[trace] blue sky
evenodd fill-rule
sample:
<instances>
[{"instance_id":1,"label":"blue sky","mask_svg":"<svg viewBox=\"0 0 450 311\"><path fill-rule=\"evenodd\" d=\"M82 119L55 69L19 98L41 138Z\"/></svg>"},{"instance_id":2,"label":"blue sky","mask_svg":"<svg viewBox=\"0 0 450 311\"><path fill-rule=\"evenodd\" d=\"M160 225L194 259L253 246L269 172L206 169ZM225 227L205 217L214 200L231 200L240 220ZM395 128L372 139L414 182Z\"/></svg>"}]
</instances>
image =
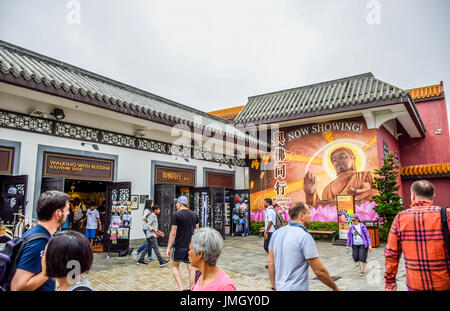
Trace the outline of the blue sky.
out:
<instances>
[{"instance_id":1,"label":"blue sky","mask_svg":"<svg viewBox=\"0 0 450 311\"><path fill-rule=\"evenodd\" d=\"M80 0L80 24L68 24L67 15L72 11L66 7L69 0L0 0L0 39L4 40L201 110L208 111L246 104L249 96L370 72L380 79L404 89L437 84L443 79L445 89L450 89L450 45L449 32L450 0L380 0L380 24L367 24L368 0L319 0L313 1L291 0L232 0L224 1L202 0L179 1L157 0Z\"/></svg>"}]
</instances>

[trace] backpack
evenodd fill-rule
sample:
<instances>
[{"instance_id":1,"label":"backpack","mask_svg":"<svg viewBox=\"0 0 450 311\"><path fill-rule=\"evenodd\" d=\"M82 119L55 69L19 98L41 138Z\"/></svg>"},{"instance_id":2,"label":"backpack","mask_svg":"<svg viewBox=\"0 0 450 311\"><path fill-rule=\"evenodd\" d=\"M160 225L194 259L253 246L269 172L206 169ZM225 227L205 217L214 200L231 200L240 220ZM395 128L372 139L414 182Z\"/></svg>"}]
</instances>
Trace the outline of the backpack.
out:
<instances>
[{"instance_id":1,"label":"backpack","mask_svg":"<svg viewBox=\"0 0 450 311\"><path fill-rule=\"evenodd\" d=\"M24 238L16 238L6 243L5 247L0 253L0 291L10 291L10 284L17 269L18 264L26 244L36 240L45 239L47 242L49 239L48 235L41 233L36 233L28 236Z\"/></svg>"},{"instance_id":2,"label":"backpack","mask_svg":"<svg viewBox=\"0 0 450 311\"><path fill-rule=\"evenodd\" d=\"M275 210L276 209L272 207L274 210L276 214L276 223L274 224L273 225L275 229L276 230L284 226L285 226L285 222L283 216Z\"/></svg>"}]
</instances>

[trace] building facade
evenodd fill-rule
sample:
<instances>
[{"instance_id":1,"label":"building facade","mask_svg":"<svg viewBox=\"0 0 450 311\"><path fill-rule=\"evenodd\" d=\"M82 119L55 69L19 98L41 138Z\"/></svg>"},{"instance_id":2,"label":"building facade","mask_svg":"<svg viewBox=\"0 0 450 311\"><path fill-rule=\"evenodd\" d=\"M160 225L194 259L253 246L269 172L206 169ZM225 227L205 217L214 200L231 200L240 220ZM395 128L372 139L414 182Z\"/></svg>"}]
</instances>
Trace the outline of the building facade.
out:
<instances>
[{"instance_id":1,"label":"building facade","mask_svg":"<svg viewBox=\"0 0 450 311\"><path fill-rule=\"evenodd\" d=\"M436 185L435 203L444 206L448 205L449 173L450 142L443 84L410 90L405 90L382 81L369 74L360 75L272 93L249 97L247 105L241 109L223 111L238 124L254 124L268 129L272 144L271 152L250 162L250 191L253 221L263 221L263 198L271 198L288 220L287 207L295 201L302 201L311 205L312 221L338 222L338 196L352 195L355 201L355 211L365 220L374 220L379 217L374 210L375 203L372 198L375 192L371 185L374 176L373 170L379 168L388 153L394 154L396 164L400 166L399 190L406 208L410 203L410 186L415 179L427 178ZM213 115L221 115L222 111L214 111ZM233 111L236 115L230 115L228 111Z\"/></svg>"},{"instance_id":2,"label":"building facade","mask_svg":"<svg viewBox=\"0 0 450 311\"><path fill-rule=\"evenodd\" d=\"M5 42L0 42L0 177L2 200L0 218L6 226L15 223L15 214L23 214L27 222L36 221L36 203L41 191L56 189L68 193L72 199L80 198L84 210L89 202L94 201L103 212L107 224L115 214L125 215L127 230L108 232L108 235L125 234L128 239L145 238L142 229L142 216L145 200L150 198L161 204L163 219L162 228L168 236L169 226L168 222L173 209L174 198L182 194L189 195L197 189L216 187L230 191L248 189L248 173L245 147L253 139L241 131L235 130L232 123L169 100ZM118 202L132 202L123 210L117 206Z\"/></svg>"}]
</instances>

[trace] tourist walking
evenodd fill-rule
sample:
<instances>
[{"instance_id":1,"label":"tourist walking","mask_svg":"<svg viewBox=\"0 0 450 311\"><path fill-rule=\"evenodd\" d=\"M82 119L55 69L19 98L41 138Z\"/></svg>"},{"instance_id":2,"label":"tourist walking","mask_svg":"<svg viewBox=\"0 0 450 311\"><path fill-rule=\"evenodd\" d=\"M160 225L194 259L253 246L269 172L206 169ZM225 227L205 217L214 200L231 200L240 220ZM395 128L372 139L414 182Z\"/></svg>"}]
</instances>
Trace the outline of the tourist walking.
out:
<instances>
[{"instance_id":1,"label":"tourist walking","mask_svg":"<svg viewBox=\"0 0 450 311\"><path fill-rule=\"evenodd\" d=\"M168 259L172 258L172 273L179 289L184 291L181 275L179 268L180 263L186 263L189 275L190 289L195 284L195 270L190 263L188 254L190 242L195 229L198 229L199 225L199 221L196 213L188 209L188 199L184 196L180 196L176 201L176 208L179 210L173 214L171 218L171 229L168 242L166 256Z\"/></svg>"},{"instance_id":2,"label":"tourist walking","mask_svg":"<svg viewBox=\"0 0 450 311\"><path fill-rule=\"evenodd\" d=\"M142 220L143 220L142 225L142 229L143 231L145 236L147 237L148 218L152 211L153 205L154 207L154 201L152 200L146 200L145 203ZM139 259L140 255L141 252L146 248L147 244L145 241L143 244L134 254L136 261ZM156 259L152 257L152 247L148 247L148 261L152 261Z\"/></svg>"},{"instance_id":3,"label":"tourist walking","mask_svg":"<svg viewBox=\"0 0 450 311\"><path fill-rule=\"evenodd\" d=\"M83 274L89 271L93 262L93 250L87 237L76 231L72 230L57 232L49 241L45 251L45 255L42 259L42 270L44 275L55 279L59 286L58 291L91 291L93 290L88 280L82 277Z\"/></svg>"},{"instance_id":4,"label":"tourist walking","mask_svg":"<svg viewBox=\"0 0 450 311\"><path fill-rule=\"evenodd\" d=\"M450 290L450 250L445 244L445 237L448 237L448 225L450 218L450 210L440 207L433 204L435 193L433 184L425 180L417 180L411 186L411 203L410 208L400 212L396 216L391 227L385 252L385 291L396 291L396 276L401 255L403 252L406 272L406 285L409 291L419 291Z\"/></svg>"},{"instance_id":5,"label":"tourist walking","mask_svg":"<svg viewBox=\"0 0 450 311\"><path fill-rule=\"evenodd\" d=\"M193 291L237 291L230 277L221 269L216 266L217 261L221 253L223 246L223 239L218 231L210 227L204 227L199 229L195 230L190 244L189 259L192 266L200 271L200 276L195 285L190 289Z\"/></svg>"},{"instance_id":6,"label":"tourist walking","mask_svg":"<svg viewBox=\"0 0 450 311\"><path fill-rule=\"evenodd\" d=\"M158 221L157 216L160 214L160 210L159 206L152 206L152 212L148 217L147 221L148 221L147 229L146 231L147 243L144 249L141 253L137 263L140 264L146 265L148 264L144 261L145 255L150 247L153 248L161 267L167 265L170 261L163 258L160 253L159 248L157 241L158 236L164 237L164 233L158 230Z\"/></svg>"},{"instance_id":7,"label":"tourist walking","mask_svg":"<svg viewBox=\"0 0 450 311\"><path fill-rule=\"evenodd\" d=\"M17 269L11 282L11 291L55 291L55 280L46 276L42 271L42 257L48 241L58 228L64 224L69 213L69 196L61 191L53 191L47 191L41 194L37 202L36 211L38 219L38 224L25 232L21 238L24 239L36 234L41 234L43 238L32 241L26 244L18 262Z\"/></svg>"},{"instance_id":8,"label":"tourist walking","mask_svg":"<svg viewBox=\"0 0 450 311\"><path fill-rule=\"evenodd\" d=\"M273 232L275 232L276 216L276 211L274 207L272 205L272 201L270 198L266 198L265 200L264 198L265 219L265 224L263 232L264 232L264 249L268 254L268 248Z\"/></svg>"},{"instance_id":9,"label":"tourist walking","mask_svg":"<svg viewBox=\"0 0 450 311\"><path fill-rule=\"evenodd\" d=\"M370 235L365 225L359 222L359 217L356 213L351 216L352 224L348 230L347 243L346 250L352 248L352 255L354 262L359 262L360 268L360 276L364 276L364 270L367 260L368 250L372 251L372 244L371 240Z\"/></svg>"},{"instance_id":10,"label":"tourist walking","mask_svg":"<svg viewBox=\"0 0 450 311\"><path fill-rule=\"evenodd\" d=\"M270 281L272 286L272 290L283 291L309 291L309 286L308 267L310 266L320 281L335 291L340 290L330 276L327 270L323 265L319 257L314 239L309 233L306 228L310 225L311 219L309 207L301 201L292 205L289 210L291 220L288 225L278 229L273 234L269 246L268 264Z\"/></svg>"},{"instance_id":11,"label":"tourist walking","mask_svg":"<svg viewBox=\"0 0 450 311\"><path fill-rule=\"evenodd\" d=\"M97 209L97 204L93 202L89 202L89 209L86 211L86 215L82 223L86 223L85 235L90 241L92 247L94 243L94 239L96 238L97 229L102 230L101 222L100 219L100 215Z\"/></svg>"},{"instance_id":12,"label":"tourist walking","mask_svg":"<svg viewBox=\"0 0 450 311\"><path fill-rule=\"evenodd\" d=\"M73 228L77 231L82 233L82 223L85 215L84 214L83 207L82 209L83 204L79 198L77 196L73 201L74 208L73 209L74 211Z\"/></svg>"}]
</instances>

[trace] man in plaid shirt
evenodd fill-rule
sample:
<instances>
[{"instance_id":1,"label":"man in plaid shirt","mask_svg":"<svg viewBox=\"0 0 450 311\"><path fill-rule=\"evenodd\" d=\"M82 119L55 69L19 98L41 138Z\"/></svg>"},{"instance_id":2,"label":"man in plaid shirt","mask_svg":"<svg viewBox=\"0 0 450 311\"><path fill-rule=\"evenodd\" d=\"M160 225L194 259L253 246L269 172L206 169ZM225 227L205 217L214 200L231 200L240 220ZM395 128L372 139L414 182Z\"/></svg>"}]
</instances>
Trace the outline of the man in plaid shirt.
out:
<instances>
[{"instance_id":1,"label":"man in plaid shirt","mask_svg":"<svg viewBox=\"0 0 450 311\"><path fill-rule=\"evenodd\" d=\"M386 267L385 278L385 290L394 291L397 289L396 280L396 275L398 271L398 266L402 251L404 254L406 273L406 284L409 291L450 290L450 259L448 256L442 232L442 225L440 213L441 207L433 205L434 193L434 185L425 180L414 181L411 187L411 204L410 208L401 212L395 217L389 234L387 246L385 250L385 263ZM450 218L449 209L447 209L447 222Z\"/></svg>"}]
</instances>

